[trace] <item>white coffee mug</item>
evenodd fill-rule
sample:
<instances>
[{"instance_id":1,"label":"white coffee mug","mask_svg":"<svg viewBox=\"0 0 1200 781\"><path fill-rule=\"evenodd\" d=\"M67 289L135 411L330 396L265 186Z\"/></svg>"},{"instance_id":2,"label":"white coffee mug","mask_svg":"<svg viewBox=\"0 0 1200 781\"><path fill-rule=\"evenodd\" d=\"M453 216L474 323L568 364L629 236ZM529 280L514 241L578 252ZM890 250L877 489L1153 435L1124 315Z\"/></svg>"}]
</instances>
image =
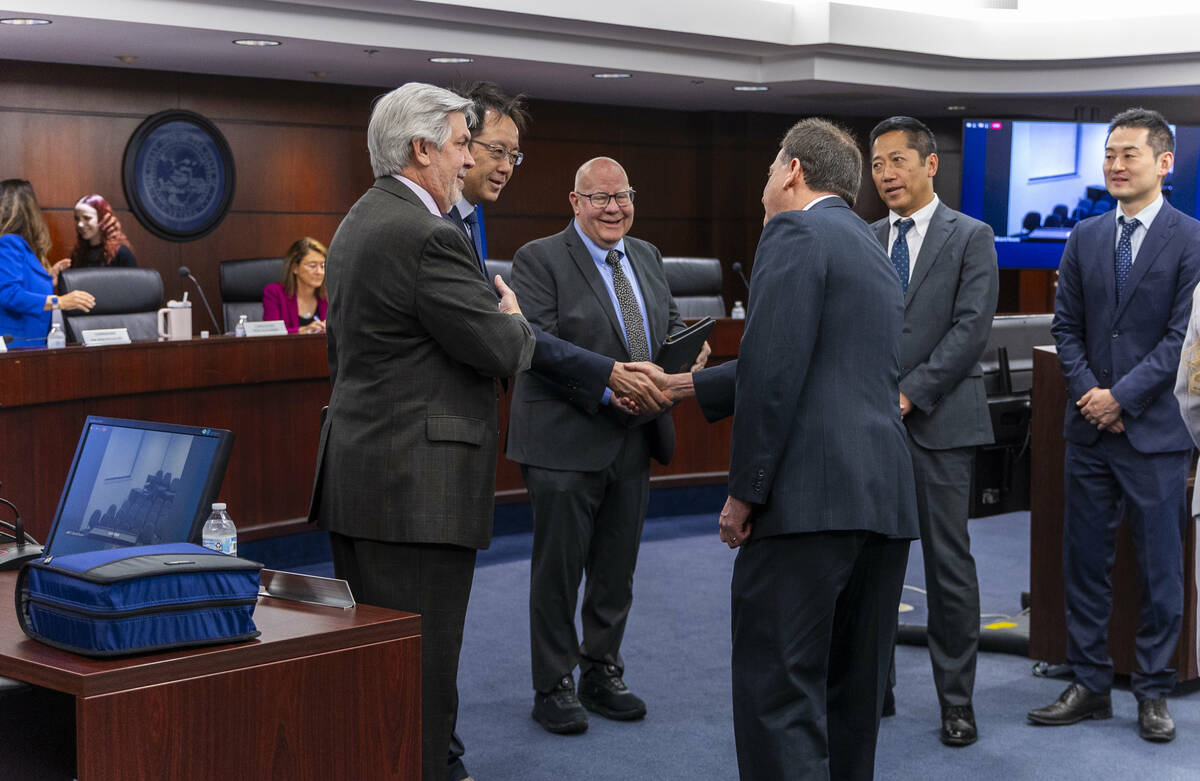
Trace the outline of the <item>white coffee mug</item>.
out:
<instances>
[{"instance_id":1,"label":"white coffee mug","mask_svg":"<svg viewBox=\"0 0 1200 781\"><path fill-rule=\"evenodd\" d=\"M166 307L158 310L158 332L160 339L172 341L188 340L192 338L192 326L191 305L190 301L183 301L169 300Z\"/></svg>"}]
</instances>

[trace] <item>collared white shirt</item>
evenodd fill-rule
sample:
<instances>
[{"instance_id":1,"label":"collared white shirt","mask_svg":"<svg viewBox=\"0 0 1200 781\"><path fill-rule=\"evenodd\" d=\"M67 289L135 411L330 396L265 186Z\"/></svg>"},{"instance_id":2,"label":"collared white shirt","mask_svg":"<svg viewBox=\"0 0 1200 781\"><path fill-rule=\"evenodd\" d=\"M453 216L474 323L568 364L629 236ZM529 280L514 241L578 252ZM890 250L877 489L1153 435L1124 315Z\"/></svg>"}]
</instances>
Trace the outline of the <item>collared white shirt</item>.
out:
<instances>
[{"instance_id":1,"label":"collared white shirt","mask_svg":"<svg viewBox=\"0 0 1200 781\"><path fill-rule=\"evenodd\" d=\"M392 177L408 186L412 190L431 213L436 216L444 218L431 194L414 181L400 174L392 173Z\"/></svg>"},{"instance_id":2,"label":"collared white shirt","mask_svg":"<svg viewBox=\"0 0 1200 781\"><path fill-rule=\"evenodd\" d=\"M928 233L932 217L940 202L935 192L932 201L908 217L914 220L914 225L909 229L905 237L909 252L909 261L908 268L910 280L925 237ZM896 226L897 221L904 218L893 210L889 210L889 229L887 251L889 258L899 232Z\"/></svg>"},{"instance_id":3,"label":"collared white shirt","mask_svg":"<svg viewBox=\"0 0 1200 781\"><path fill-rule=\"evenodd\" d=\"M831 198L836 198L840 196L833 194L828 194L818 197L811 201L800 210L805 211L810 209L818 203L824 200Z\"/></svg>"},{"instance_id":4,"label":"collared white shirt","mask_svg":"<svg viewBox=\"0 0 1200 781\"><path fill-rule=\"evenodd\" d=\"M1137 218L1140 224L1130 235L1130 241L1132 253L1131 264L1135 262L1142 243L1150 226L1161 210L1164 202L1161 192L1153 202L1134 215L1125 214L1122 206L1119 202L1113 219L1117 221L1117 231L1115 248L1120 243L1121 225L1119 219L1122 215L1127 220Z\"/></svg>"}]
</instances>

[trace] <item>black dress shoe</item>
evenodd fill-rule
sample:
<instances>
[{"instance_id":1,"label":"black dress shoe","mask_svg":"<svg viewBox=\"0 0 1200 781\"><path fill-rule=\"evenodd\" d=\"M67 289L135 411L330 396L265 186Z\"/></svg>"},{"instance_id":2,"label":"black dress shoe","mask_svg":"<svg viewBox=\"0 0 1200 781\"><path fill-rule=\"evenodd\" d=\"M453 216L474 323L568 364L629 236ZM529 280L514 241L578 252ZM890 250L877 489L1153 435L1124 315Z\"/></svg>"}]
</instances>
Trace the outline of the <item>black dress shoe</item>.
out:
<instances>
[{"instance_id":1,"label":"black dress shoe","mask_svg":"<svg viewBox=\"0 0 1200 781\"><path fill-rule=\"evenodd\" d=\"M940 734L940 740L944 745L956 747L966 746L976 742L978 734L972 705L963 706L942 706L942 724Z\"/></svg>"},{"instance_id":2,"label":"black dress shoe","mask_svg":"<svg viewBox=\"0 0 1200 781\"><path fill-rule=\"evenodd\" d=\"M548 731L557 734L577 734L586 731L588 727L588 717L577 696L572 676L566 674L550 692L536 692L532 718Z\"/></svg>"},{"instance_id":3,"label":"black dress shoe","mask_svg":"<svg viewBox=\"0 0 1200 781\"><path fill-rule=\"evenodd\" d=\"M896 706L894 692L890 687L885 690L881 714L882 718L891 717L896 715Z\"/></svg>"},{"instance_id":4,"label":"black dress shoe","mask_svg":"<svg viewBox=\"0 0 1200 781\"><path fill-rule=\"evenodd\" d=\"M642 719L646 713L646 704L630 691L622 679L621 672L613 665L605 665L601 667L594 667L581 676L579 698L583 705L588 709L610 719L624 721Z\"/></svg>"},{"instance_id":5,"label":"black dress shoe","mask_svg":"<svg viewBox=\"0 0 1200 781\"><path fill-rule=\"evenodd\" d=\"M1140 736L1147 741L1156 742L1169 742L1175 738L1175 726L1164 698L1147 698L1139 701L1138 721Z\"/></svg>"},{"instance_id":6,"label":"black dress shoe","mask_svg":"<svg viewBox=\"0 0 1200 781\"><path fill-rule=\"evenodd\" d=\"M1032 723L1042 725L1067 725L1076 723L1085 719L1107 719L1112 717L1111 697L1109 693L1095 693L1076 683L1072 683L1055 702L1048 706L1030 711L1026 718Z\"/></svg>"}]
</instances>

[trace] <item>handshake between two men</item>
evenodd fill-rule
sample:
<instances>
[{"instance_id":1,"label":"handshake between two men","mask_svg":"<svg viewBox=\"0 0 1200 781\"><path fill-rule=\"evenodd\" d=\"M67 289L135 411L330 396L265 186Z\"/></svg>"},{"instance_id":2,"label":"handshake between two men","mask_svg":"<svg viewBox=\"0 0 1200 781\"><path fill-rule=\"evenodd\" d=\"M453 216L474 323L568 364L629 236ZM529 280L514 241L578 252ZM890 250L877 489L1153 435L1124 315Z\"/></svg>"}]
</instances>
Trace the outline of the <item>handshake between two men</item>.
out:
<instances>
[{"instance_id":1,"label":"handshake between two men","mask_svg":"<svg viewBox=\"0 0 1200 781\"><path fill-rule=\"evenodd\" d=\"M704 368L712 349L706 341L689 371L677 374L668 374L658 365L648 361L630 362L615 362L607 384L612 392L611 403L623 412L631 415L656 414L668 408L681 399L694 395L691 372ZM516 294L497 274L492 280L501 297L498 303L498 310L507 314L521 314Z\"/></svg>"}]
</instances>

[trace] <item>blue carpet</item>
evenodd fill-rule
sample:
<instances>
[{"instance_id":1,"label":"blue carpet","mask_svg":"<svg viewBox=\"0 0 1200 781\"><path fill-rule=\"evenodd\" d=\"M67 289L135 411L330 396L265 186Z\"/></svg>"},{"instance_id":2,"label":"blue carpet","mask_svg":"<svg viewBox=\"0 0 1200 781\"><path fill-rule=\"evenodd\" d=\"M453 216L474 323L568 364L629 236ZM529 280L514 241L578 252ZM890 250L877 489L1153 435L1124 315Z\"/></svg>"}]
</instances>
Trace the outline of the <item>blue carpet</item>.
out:
<instances>
[{"instance_id":1,"label":"blue carpet","mask_svg":"<svg viewBox=\"0 0 1200 781\"><path fill-rule=\"evenodd\" d=\"M716 539L715 513L648 520L635 583L635 599L623 648L628 684L647 701L649 712L644 722L620 723L593 716L587 733L577 736L551 736L531 720L527 610L530 534L512 534L496 538L490 551L481 552L466 627L460 672L460 732L467 745L467 766L478 781L678 779L713 781L737 778L731 718L729 671L729 583L734 555ZM883 721L877 756L877 779L969 779L973 781L1135 779L1195 779L1200 777L1200 694L1184 693L1169 699L1179 736L1172 744L1151 745L1138 738L1135 700L1126 688L1114 691L1114 719L1054 729L1027 725L1025 711L1054 701L1066 682L1031 676L1032 660L1007 654L982 653L979 660L975 704L982 739L965 749L947 749L937 739L939 712L925 647L899 646L896 653L898 716ZM1028 589L1028 513L1016 513L971 521L971 529L980 578L983 612L1006 616L1018 613L1020 592ZM901 617L902 622L925 623L919 544L913 546L904 600L915 608ZM327 561L308 568L316 574L332 575L332 566Z\"/></svg>"}]
</instances>

